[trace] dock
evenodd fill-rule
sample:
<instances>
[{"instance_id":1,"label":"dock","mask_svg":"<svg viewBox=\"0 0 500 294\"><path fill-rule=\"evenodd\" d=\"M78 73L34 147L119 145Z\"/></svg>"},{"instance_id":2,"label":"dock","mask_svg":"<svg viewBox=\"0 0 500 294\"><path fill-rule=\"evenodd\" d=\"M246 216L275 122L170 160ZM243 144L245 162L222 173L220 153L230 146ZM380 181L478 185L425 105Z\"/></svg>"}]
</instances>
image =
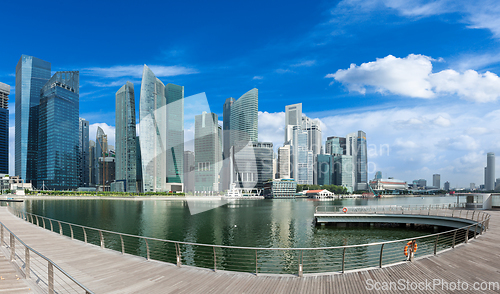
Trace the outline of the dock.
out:
<instances>
[{"instance_id":1,"label":"dock","mask_svg":"<svg viewBox=\"0 0 500 294\"><path fill-rule=\"evenodd\" d=\"M450 283L467 283L471 288L475 285L492 287L483 283L500 282L500 211L487 211L491 216L489 228L486 232L467 243L433 256L419 258L412 262L404 262L389 266L337 273L293 275L271 275L233 272L198 268L184 265L179 267L174 264L151 260L99 247L63 236L32 224L11 214L5 207L0 207L0 221L25 243L51 260L94 293L322 293L377 293L381 291L368 290L376 283L407 281L409 286L420 283L439 281ZM415 293L450 293L455 291L438 286L430 290L415 291ZM499 293L494 289L483 289L479 292L470 289L463 293ZM15 283L24 280L25 285L19 284L27 293L32 284L23 277ZM12 287L0 280L0 292L12 293L5 287ZM9 238L5 237L0 253L5 256ZM389 293L409 293L407 289L393 289ZM5 271L5 260L0 258L0 270Z\"/></svg>"}]
</instances>

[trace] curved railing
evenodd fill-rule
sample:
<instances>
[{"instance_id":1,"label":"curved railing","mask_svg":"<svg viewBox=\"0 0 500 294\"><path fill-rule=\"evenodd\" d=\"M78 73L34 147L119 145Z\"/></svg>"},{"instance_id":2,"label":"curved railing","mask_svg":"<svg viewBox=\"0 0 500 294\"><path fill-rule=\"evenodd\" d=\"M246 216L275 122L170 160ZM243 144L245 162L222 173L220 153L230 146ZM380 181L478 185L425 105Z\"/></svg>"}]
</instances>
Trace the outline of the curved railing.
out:
<instances>
[{"instance_id":1,"label":"curved railing","mask_svg":"<svg viewBox=\"0 0 500 294\"><path fill-rule=\"evenodd\" d=\"M50 294L57 293L85 293L87 294L94 293L80 283L51 260L31 247L27 245L0 221L0 246L5 246L10 254L9 260L18 266L27 279L32 279L35 284L39 286L42 291ZM9 235L9 242L4 241L5 230Z\"/></svg>"},{"instance_id":2,"label":"curved railing","mask_svg":"<svg viewBox=\"0 0 500 294\"><path fill-rule=\"evenodd\" d=\"M438 215L473 220L474 224L468 225L461 228L424 236L391 241L355 245L309 248L274 248L246 247L204 244L160 239L115 232L70 223L16 210L10 207L12 213L23 219L41 227L55 231L74 239L122 252L122 254L131 254L141 256L149 260L157 260L177 264L177 266L187 265L213 269L215 271L219 269L243 272L274 274L292 273L300 276L304 273L343 272L351 270L385 266L405 261L407 259L403 252L405 245L410 241L418 243L418 249L415 253L415 258L432 255L468 242L471 238L475 238L488 229L490 214L476 211L469 214L466 210L435 208L425 210L425 215ZM411 211L423 211L411 208L394 210L395 213L407 213Z\"/></svg>"}]
</instances>

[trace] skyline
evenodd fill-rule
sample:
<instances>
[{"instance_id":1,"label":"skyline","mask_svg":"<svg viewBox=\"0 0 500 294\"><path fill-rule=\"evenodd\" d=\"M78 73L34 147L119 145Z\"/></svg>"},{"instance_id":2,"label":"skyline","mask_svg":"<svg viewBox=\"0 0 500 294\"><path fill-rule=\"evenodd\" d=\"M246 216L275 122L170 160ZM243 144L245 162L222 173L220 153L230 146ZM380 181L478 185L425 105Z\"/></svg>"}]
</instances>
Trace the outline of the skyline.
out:
<instances>
[{"instance_id":1,"label":"skyline","mask_svg":"<svg viewBox=\"0 0 500 294\"><path fill-rule=\"evenodd\" d=\"M67 25L79 36L59 48L50 47L42 37L52 23L52 18L42 19L43 13L33 15L29 12L25 15L41 22L31 38L10 38L12 46L4 46L0 66L0 81L10 85L10 165L12 170L14 159L13 131L14 127L15 65L23 53L51 62L53 71L79 70L81 79L80 117L90 121L90 139L94 139L97 126L101 126L108 136L110 146L114 144L115 92L130 79L139 94L143 63L147 64L163 82L184 85L187 97L205 91L211 111L222 117L222 105L228 97L236 98L254 87L259 89L259 141L273 142L275 149L284 143L284 106L302 102L304 114L311 118L318 118L322 121L323 144L328 136L342 136L361 130L367 133L368 159L378 167L369 171L368 178L372 179L376 170L381 170L385 177L390 176L407 181L424 178L430 181L434 173L439 173L443 182L449 181L452 187L468 187L469 183L482 184L487 151L498 153L500 145L496 140L500 115L498 98L500 94L498 41L500 26L488 21L499 15L500 5L484 0L474 6L465 2L451 4L442 0L410 6L409 1L341 1L336 4L322 3L305 7L277 3L267 4L263 12L258 10L259 2L244 8L247 12L226 25L216 17L229 12L200 2L190 18L200 21L184 21L170 32L168 26L186 15L172 16L161 25L148 14L148 24L141 24L140 12L127 11L137 17L133 25L119 22L120 28L109 24L127 8L105 3L101 12L88 11L96 20L85 33L86 22ZM14 35L19 35L26 24L12 21L18 16L13 12L0 21ZM155 25L169 33L168 41L148 38L153 34L144 31L146 26ZM131 40L129 50L119 40L128 30L141 33ZM56 8L53 17L64 16L61 21L70 16L71 5L63 10ZM54 7L33 2L28 4L43 11ZM252 14L264 22L247 22ZM96 18L103 12L109 13L105 21ZM5 8L16 12L15 4L7 3ZM389 154L380 151L385 144L389 146ZM194 124L185 128L187 133L194 132ZM83 16L92 5L81 7ZM64 34L69 28L59 26L60 33ZM370 145L375 146L378 152L370 152ZM66 46L74 46L77 50L66 50ZM175 3L173 9L186 4ZM136 113L139 98L136 94ZM199 29L200 22L207 26Z\"/></svg>"}]
</instances>

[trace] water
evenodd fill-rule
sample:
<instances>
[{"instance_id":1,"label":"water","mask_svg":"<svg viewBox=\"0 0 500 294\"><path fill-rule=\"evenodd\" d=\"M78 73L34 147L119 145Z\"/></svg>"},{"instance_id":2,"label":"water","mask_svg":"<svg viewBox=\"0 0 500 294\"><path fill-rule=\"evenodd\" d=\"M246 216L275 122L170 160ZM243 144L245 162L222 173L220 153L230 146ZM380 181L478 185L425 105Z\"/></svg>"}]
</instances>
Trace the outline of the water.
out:
<instances>
[{"instance_id":1,"label":"water","mask_svg":"<svg viewBox=\"0 0 500 294\"><path fill-rule=\"evenodd\" d=\"M267 248L300 248L351 245L401 239L431 234L433 230L425 229L410 230L397 228L364 227L360 228L338 228L330 226L313 226L313 216L316 206L412 205L447 204L456 202L456 197L401 197L397 198L343 199L328 201L314 201L310 199L238 200L202 213L191 215L187 202L180 200L116 200L112 199L74 200L29 199L14 205L31 213L55 219L100 229L154 238L206 244ZM277 272L295 272L297 258L297 251L287 251L273 252L263 251L258 253L260 271ZM244 271L255 271L255 252L227 249L217 249L216 255L220 256L216 262L219 268ZM183 263L213 268L213 247L183 246L182 251ZM174 244L149 241L151 258L175 263L176 249ZM338 270L340 252L307 252L311 270L318 263L329 261L333 270ZM144 241L132 238L125 238L125 252L145 256L146 248ZM368 259L378 254L380 248L364 249L353 251L357 264L372 262ZM106 246L120 251L122 247L118 236L105 235ZM99 244L99 235L95 232L86 232L90 243ZM83 240L83 233L75 229L75 237ZM69 227L64 227L65 234L69 235ZM253 265L248 265L248 260L253 260ZM245 260L238 264L239 259Z\"/></svg>"}]
</instances>

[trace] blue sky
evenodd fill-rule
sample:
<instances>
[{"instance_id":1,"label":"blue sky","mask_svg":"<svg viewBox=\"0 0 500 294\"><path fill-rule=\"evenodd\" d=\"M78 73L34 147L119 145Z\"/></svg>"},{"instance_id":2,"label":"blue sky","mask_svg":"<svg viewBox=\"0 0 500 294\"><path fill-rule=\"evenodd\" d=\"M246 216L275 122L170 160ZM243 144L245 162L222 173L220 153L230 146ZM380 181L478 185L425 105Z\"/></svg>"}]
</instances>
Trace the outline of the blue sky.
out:
<instances>
[{"instance_id":1,"label":"blue sky","mask_svg":"<svg viewBox=\"0 0 500 294\"><path fill-rule=\"evenodd\" d=\"M284 105L302 102L304 114L322 121L323 136L342 136L360 129L367 133L371 178L375 171L408 181L422 177L431 182L433 173L441 173L441 182L450 181L452 187L467 187L470 182L482 183L487 151L500 154L500 109L498 99L500 95L500 50L500 4L496 1L461 1L345 0L340 1L315 1L311 3L283 1L253 1L246 3L235 1L149 1L143 2L109 1L61 2L24 1L21 5L11 1L3 4L2 11L9 11L0 20L4 40L0 50L0 81L11 85L14 92L16 66L21 54L32 55L52 63L52 70L80 70L80 116L90 120L92 137L98 124L113 138L115 92L129 79L135 84L137 106L143 64L147 64L163 82L184 85L186 97L205 91L210 109L221 117L223 101L229 97L237 98L254 87L259 88L259 140L272 142L277 146L283 144ZM12 143L14 135L14 93L10 97ZM15 158L11 142L10 159Z\"/></svg>"}]
</instances>

